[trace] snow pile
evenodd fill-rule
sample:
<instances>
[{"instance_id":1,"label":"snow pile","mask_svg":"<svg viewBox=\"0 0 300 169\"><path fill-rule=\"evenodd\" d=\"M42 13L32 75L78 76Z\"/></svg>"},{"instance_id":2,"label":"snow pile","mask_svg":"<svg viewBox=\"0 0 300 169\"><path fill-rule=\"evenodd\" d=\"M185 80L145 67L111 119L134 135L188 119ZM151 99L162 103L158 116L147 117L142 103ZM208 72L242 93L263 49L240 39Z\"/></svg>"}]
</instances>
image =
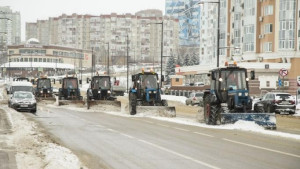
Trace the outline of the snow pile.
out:
<instances>
[{"instance_id":1,"label":"snow pile","mask_svg":"<svg viewBox=\"0 0 300 169\"><path fill-rule=\"evenodd\" d=\"M27 120L23 114L16 111L5 106L3 109L7 112L8 118L12 122L12 133L8 137L7 142L6 140L7 145L13 146L16 150L16 160L18 169L39 168L53 169L66 168L76 168L78 169L82 167L82 165L77 158L71 151L56 144L54 142L50 137L42 133L40 129L35 122Z\"/></svg>"},{"instance_id":2,"label":"snow pile","mask_svg":"<svg viewBox=\"0 0 300 169\"><path fill-rule=\"evenodd\" d=\"M185 102L187 98L183 96L179 96L167 95L163 95L161 96L163 100L164 99L170 101L175 101L185 104Z\"/></svg>"},{"instance_id":3,"label":"snow pile","mask_svg":"<svg viewBox=\"0 0 300 169\"><path fill-rule=\"evenodd\" d=\"M269 130L266 130L262 127L258 125L254 122L246 121L241 121L243 120L238 121L234 124L228 124L224 125L212 126L201 123L199 123L196 119L178 118L174 118L156 117L151 117L151 118L159 120L171 122L181 124L193 126L196 126L204 128L216 129L231 130L238 130L254 132L263 134L268 135L277 136L286 138L290 138L300 140L300 135L281 132Z\"/></svg>"},{"instance_id":4,"label":"snow pile","mask_svg":"<svg viewBox=\"0 0 300 169\"><path fill-rule=\"evenodd\" d=\"M41 149L40 152L45 156L44 161L47 165L43 168L46 169L55 169L59 168L70 169L80 168L80 163L78 159L70 150L52 143L49 143L49 144Z\"/></svg>"},{"instance_id":5,"label":"snow pile","mask_svg":"<svg viewBox=\"0 0 300 169\"><path fill-rule=\"evenodd\" d=\"M297 104L296 109L296 114L295 112L294 116L300 116L300 104Z\"/></svg>"}]
</instances>

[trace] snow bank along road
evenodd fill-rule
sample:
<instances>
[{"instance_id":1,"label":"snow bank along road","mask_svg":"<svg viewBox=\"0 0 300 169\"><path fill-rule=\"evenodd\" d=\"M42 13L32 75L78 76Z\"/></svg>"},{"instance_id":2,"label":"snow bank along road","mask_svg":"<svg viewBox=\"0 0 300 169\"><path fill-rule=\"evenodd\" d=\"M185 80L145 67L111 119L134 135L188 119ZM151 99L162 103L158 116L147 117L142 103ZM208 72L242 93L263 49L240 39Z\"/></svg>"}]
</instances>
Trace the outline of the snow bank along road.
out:
<instances>
[{"instance_id":1,"label":"snow bank along road","mask_svg":"<svg viewBox=\"0 0 300 169\"><path fill-rule=\"evenodd\" d=\"M176 169L187 168L191 169L196 168L230 169L235 168L251 168L260 169L265 168L280 169L285 168L294 169L298 169L300 165L300 140L260 134L252 132L248 132L237 130L225 130L199 127L168 122L144 117L118 116L101 112L87 111L86 109L46 106L41 105L36 116L30 114L26 114L27 117L36 121L46 128L50 134L54 135L60 143L74 151L88 168L125 168L136 169L169 168Z\"/></svg>"}]
</instances>

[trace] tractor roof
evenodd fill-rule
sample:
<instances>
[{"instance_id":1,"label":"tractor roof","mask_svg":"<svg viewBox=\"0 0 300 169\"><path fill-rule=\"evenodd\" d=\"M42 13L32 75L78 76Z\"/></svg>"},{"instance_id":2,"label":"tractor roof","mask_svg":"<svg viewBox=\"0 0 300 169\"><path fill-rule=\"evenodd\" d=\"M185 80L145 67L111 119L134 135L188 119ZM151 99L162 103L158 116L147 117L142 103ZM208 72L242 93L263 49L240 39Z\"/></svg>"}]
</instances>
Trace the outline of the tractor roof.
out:
<instances>
[{"instance_id":1,"label":"tractor roof","mask_svg":"<svg viewBox=\"0 0 300 169\"><path fill-rule=\"evenodd\" d=\"M222 67L215 69L211 70L211 72L214 71L221 70L219 71L233 70L246 70L246 68L245 68L234 66L231 67L231 66L227 67Z\"/></svg>"},{"instance_id":2,"label":"tractor roof","mask_svg":"<svg viewBox=\"0 0 300 169\"><path fill-rule=\"evenodd\" d=\"M138 75L157 75L157 73L153 72L146 72L142 73L138 73Z\"/></svg>"}]
</instances>

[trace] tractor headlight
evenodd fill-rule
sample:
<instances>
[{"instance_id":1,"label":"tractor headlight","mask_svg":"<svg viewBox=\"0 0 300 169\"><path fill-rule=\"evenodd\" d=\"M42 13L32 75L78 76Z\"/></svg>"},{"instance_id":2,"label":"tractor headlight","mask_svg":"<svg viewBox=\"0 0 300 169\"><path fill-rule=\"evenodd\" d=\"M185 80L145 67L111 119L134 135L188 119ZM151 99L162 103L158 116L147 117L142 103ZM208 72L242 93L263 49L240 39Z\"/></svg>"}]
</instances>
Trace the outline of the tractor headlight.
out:
<instances>
[{"instance_id":1,"label":"tractor headlight","mask_svg":"<svg viewBox=\"0 0 300 169\"><path fill-rule=\"evenodd\" d=\"M154 94L156 94L156 91L153 91Z\"/></svg>"},{"instance_id":2,"label":"tractor headlight","mask_svg":"<svg viewBox=\"0 0 300 169\"><path fill-rule=\"evenodd\" d=\"M157 80L157 83L159 83L159 80Z\"/></svg>"},{"instance_id":3,"label":"tractor headlight","mask_svg":"<svg viewBox=\"0 0 300 169\"><path fill-rule=\"evenodd\" d=\"M110 94L111 92L112 91L108 91L106 92Z\"/></svg>"},{"instance_id":4,"label":"tractor headlight","mask_svg":"<svg viewBox=\"0 0 300 169\"><path fill-rule=\"evenodd\" d=\"M221 78L219 78L219 81L222 82L224 80Z\"/></svg>"},{"instance_id":5,"label":"tractor headlight","mask_svg":"<svg viewBox=\"0 0 300 169\"><path fill-rule=\"evenodd\" d=\"M100 92L102 91L98 91L98 94L102 93Z\"/></svg>"},{"instance_id":6,"label":"tractor headlight","mask_svg":"<svg viewBox=\"0 0 300 169\"><path fill-rule=\"evenodd\" d=\"M137 82L138 83L140 83L139 79Z\"/></svg>"},{"instance_id":7,"label":"tractor headlight","mask_svg":"<svg viewBox=\"0 0 300 169\"><path fill-rule=\"evenodd\" d=\"M246 92L245 95L246 96L248 96L250 94Z\"/></svg>"},{"instance_id":8,"label":"tractor headlight","mask_svg":"<svg viewBox=\"0 0 300 169\"><path fill-rule=\"evenodd\" d=\"M43 93L43 91L40 91L40 93Z\"/></svg>"},{"instance_id":9,"label":"tractor headlight","mask_svg":"<svg viewBox=\"0 0 300 169\"><path fill-rule=\"evenodd\" d=\"M246 81L249 81L249 78L246 78Z\"/></svg>"},{"instance_id":10,"label":"tractor headlight","mask_svg":"<svg viewBox=\"0 0 300 169\"><path fill-rule=\"evenodd\" d=\"M242 96L242 93L238 93L238 96Z\"/></svg>"}]
</instances>

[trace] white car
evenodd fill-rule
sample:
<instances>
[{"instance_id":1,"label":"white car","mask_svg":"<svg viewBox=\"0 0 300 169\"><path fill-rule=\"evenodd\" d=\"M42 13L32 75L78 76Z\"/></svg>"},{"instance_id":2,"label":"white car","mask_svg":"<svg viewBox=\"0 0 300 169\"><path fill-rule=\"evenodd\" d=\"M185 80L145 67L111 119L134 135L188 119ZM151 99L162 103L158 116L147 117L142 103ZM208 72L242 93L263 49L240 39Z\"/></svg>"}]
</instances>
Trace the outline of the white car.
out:
<instances>
[{"instance_id":1,"label":"white car","mask_svg":"<svg viewBox=\"0 0 300 169\"><path fill-rule=\"evenodd\" d=\"M32 92L17 91L12 94L13 95L9 98L8 105L8 106L15 109L16 110L21 111L25 110L26 111L31 111L32 113L36 113L37 107L36 101L35 97Z\"/></svg>"}]
</instances>

